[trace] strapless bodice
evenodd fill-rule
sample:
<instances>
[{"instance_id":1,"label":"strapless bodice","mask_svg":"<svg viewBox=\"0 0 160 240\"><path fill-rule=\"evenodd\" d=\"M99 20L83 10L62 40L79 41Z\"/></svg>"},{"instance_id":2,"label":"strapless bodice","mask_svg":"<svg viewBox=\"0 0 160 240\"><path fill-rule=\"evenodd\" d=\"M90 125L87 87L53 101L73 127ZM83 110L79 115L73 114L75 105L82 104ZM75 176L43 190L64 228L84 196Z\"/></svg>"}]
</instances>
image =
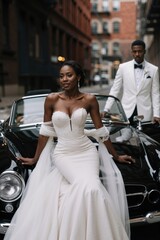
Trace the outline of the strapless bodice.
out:
<instances>
[{"instance_id":1,"label":"strapless bodice","mask_svg":"<svg viewBox=\"0 0 160 240\"><path fill-rule=\"evenodd\" d=\"M56 111L53 113L52 120L54 127L55 130L58 138L62 139L65 138L65 140L70 139L82 137L84 134L84 127L87 116L87 112L86 109L82 108L78 108L73 112L71 116L70 117L67 113L60 111Z\"/></svg>"}]
</instances>

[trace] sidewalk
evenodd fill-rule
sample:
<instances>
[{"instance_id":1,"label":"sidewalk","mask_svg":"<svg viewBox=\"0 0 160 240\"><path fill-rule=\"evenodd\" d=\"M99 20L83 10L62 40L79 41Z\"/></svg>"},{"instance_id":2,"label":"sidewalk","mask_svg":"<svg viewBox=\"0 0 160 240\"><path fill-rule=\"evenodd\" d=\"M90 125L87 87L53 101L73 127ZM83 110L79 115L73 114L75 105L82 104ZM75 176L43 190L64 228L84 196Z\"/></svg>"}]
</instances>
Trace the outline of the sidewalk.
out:
<instances>
[{"instance_id":1,"label":"sidewalk","mask_svg":"<svg viewBox=\"0 0 160 240\"><path fill-rule=\"evenodd\" d=\"M0 100L0 110L2 110L6 108L10 108L12 104L14 101L15 100L23 96L9 96L7 97L1 97Z\"/></svg>"}]
</instances>

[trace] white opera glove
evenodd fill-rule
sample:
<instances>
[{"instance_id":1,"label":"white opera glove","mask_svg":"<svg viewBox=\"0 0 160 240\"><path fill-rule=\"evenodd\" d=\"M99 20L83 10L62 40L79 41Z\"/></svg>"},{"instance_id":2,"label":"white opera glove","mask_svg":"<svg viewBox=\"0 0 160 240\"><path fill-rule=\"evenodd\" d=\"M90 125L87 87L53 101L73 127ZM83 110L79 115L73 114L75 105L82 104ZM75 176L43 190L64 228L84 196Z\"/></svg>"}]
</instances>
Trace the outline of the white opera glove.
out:
<instances>
[{"instance_id":1,"label":"white opera glove","mask_svg":"<svg viewBox=\"0 0 160 240\"><path fill-rule=\"evenodd\" d=\"M107 140L108 140L109 136L109 132L107 128L104 126L102 127L97 129L93 129L89 130L88 129L84 129L84 133L87 137L88 136L92 137L96 139L96 141L101 142L99 141L103 142Z\"/></svg>"},{"instance_id":2,"label":"white opera glove","mask_svg":"<svg viewBox=\"0 0 160 240\"><path fill-rule=\"evenodd\" d=\"M43 122L41 126L39 134L44 136L51 137L56 137L57 136L55 130L53 126L53 124L50 120L49 122Z\"/></svg>"}]
</instances>

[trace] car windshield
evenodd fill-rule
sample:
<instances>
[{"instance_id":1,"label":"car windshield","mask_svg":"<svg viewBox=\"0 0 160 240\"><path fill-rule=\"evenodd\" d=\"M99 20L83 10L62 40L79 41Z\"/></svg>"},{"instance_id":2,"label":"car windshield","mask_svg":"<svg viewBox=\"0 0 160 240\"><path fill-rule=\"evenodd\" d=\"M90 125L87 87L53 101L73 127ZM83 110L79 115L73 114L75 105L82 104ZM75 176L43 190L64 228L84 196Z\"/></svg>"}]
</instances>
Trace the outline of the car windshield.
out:
<instances>
[{"instance_id":1,"label":"car windshield","mask_svg":"<svg viewBox=\"0 0 160 240\"><path fill-rule=\"evenodd\" d=\"M46 96L40 96L38 97L26 98L18 100L16 103L13 113L13 116L12 123L17 126L22 125L38 123L44 122L43 121L44 107L44 103Z\"/></svg>"},{"instance_id":2,"label":"car windshield","mask_svg":"<svg viewBox=\"0 0 160 240\"><path fill-rule=\"evenodd\" d=\"M30 124L42 123L43 121L44 107L44 103L46 96L35 96L37 97L25 98L21 99L17 101L16 102L14 108L12 112L11 120L13 125L15 126ZM96 95L97 100L98 100L100 112L103 112L106 101L110 104L110 108L107 113L105 118L103 118L103 122L109 122L107 121L118 122L126 122L127 120L126 116L120 103L119 100L113 97L106 96L100 95ZM88 114L87 120L88 122L92 122L90 115Z\"/></svg>"},{"instance_id":3,"label":"car windshield","mask_svg":"<svg viewBox=\"0 0 160 240\"><path fill-rule=\"evenodd\" d=\"M108 109L108 110L105 116L102 120L103 122L107 123L112 121L113 122L127 122L127 118L125 114L121 104L120 101L112 96L96 95L97 101L98 99L100 113L104 111L104 107L105 107L107 101ZM92 119L91 118L89 114L87 119L88 121Z\"/></svg>"}]
</instances>

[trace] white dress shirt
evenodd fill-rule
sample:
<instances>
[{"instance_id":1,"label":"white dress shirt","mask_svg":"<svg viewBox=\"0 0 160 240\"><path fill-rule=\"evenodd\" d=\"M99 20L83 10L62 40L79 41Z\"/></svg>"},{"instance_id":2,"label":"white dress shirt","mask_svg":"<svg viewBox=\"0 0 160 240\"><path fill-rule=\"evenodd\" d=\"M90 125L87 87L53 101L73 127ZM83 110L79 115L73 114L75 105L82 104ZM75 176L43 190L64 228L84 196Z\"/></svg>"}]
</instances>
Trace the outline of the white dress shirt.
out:
<instances>
[{"instance_id":1,"label":"white dress shirt","mask_svg":"<svg viewBox=\"0 0 160 240\"><path fill-rule=\"evenodd\" d=\"M135 61L134 60L134 64L138 65L142 65L142 69L138 68L135 68L134 70L136 83L137 89L138 91L139 87L139 86L142 80L142 77L144 69L144 62L143 62L140 64L139 64Z\"/></svg>"}]
</instances>

